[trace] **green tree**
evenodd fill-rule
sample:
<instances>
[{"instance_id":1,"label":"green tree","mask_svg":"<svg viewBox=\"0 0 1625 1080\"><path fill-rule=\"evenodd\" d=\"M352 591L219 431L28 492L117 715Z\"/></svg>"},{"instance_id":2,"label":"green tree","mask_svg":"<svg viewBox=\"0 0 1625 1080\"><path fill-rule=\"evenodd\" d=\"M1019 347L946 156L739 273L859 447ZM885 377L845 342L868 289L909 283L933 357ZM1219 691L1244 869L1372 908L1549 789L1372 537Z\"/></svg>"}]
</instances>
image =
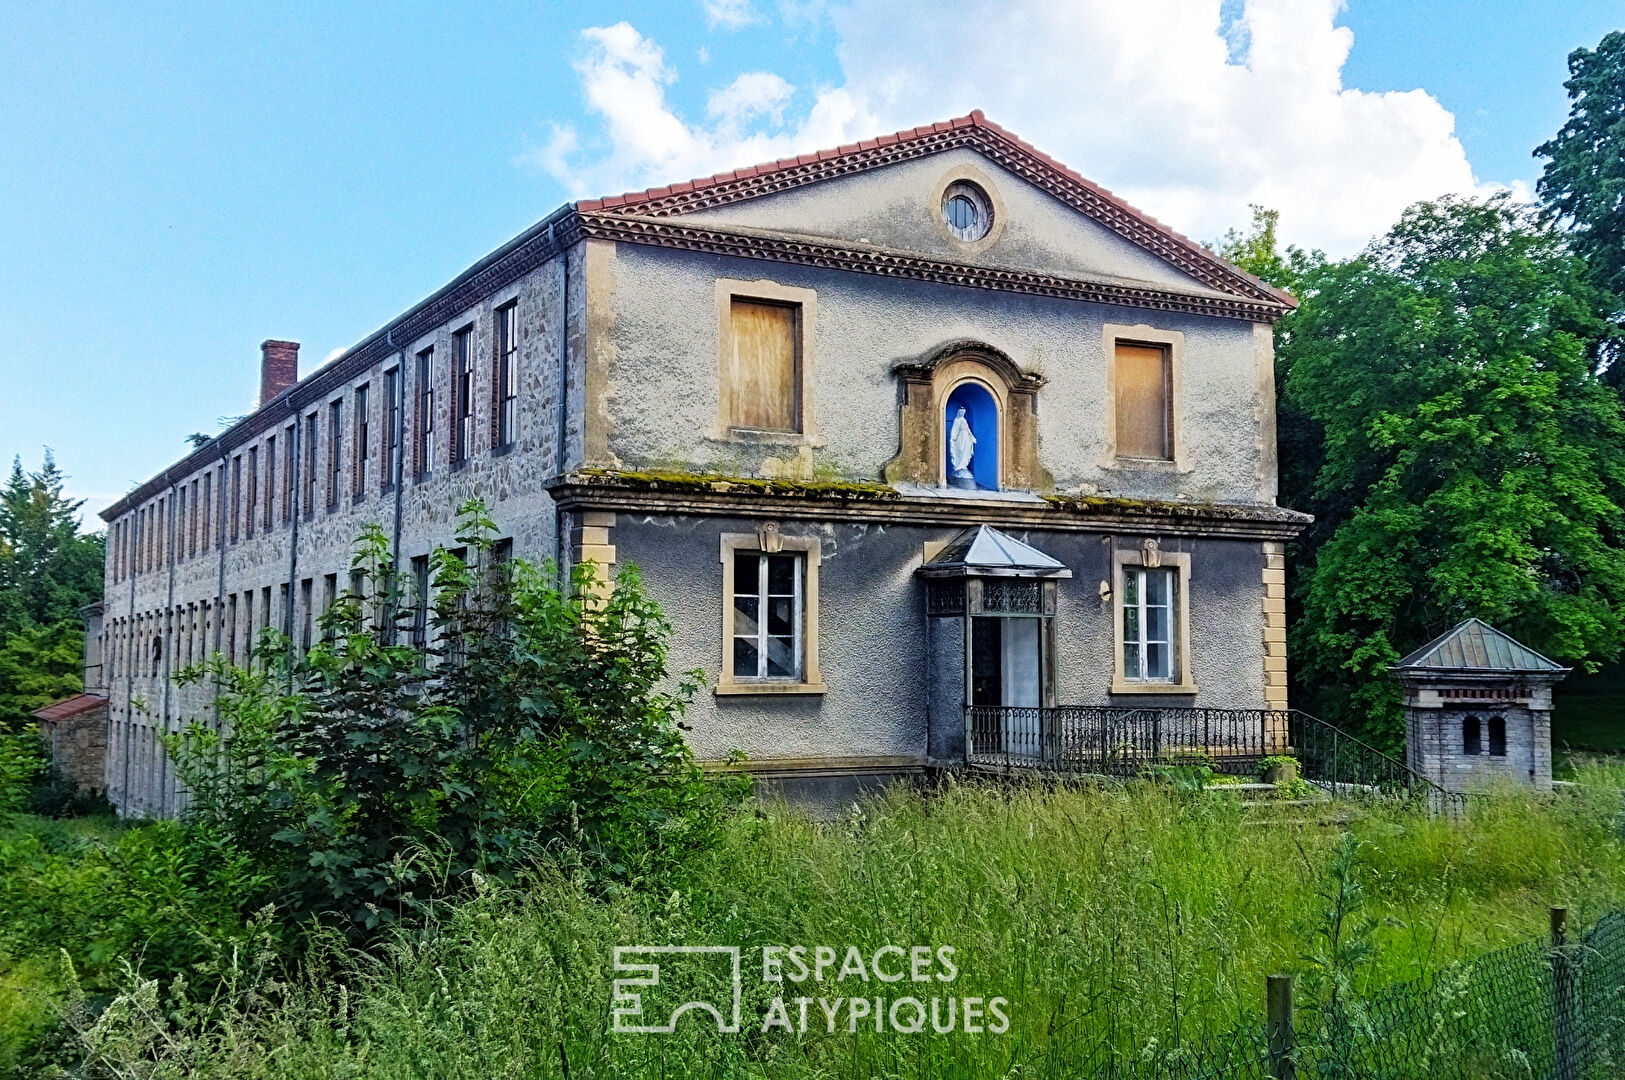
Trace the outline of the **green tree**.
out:
<instances>
[{"instance_id":1,"label":"green tree","mask_svg":"<svg viewBox=\"0 0 1625 1080\"><path fill-rule=\"evenodd\" d=\"M592 564L579 566L574 582L562 588L550 567L493 559L493 526L479 503L466 505L457 541L470 553L466 561L442 548L434 552L433 634L427 649L410 640L417 599L402 592L384 534L374 525L359 539L352 567L360 584L322 616L323 639L301 655L276 631L265 631L253 665L238 669L220 657L182 674L182 682L210 678L218 685L218 722L197 723L169 743L192 798L190 824L227 838L266 871L281 910L294 917L316 916L361 938L392 922L419 920L434 899L470 889L475 873L511 877L549 845L568 852L580 874L608 889L650 879L714 839L725 811L745 792L738 782L708 780L694 762L678 725L700 675L690 672L666 689L669 623L647 594L634 567L622 567L607 600L591 589Z\"/></svg>"},{"instance_id":2,"label":"green tree","mask_svg":"<svg viewBox=\"0 0 1625 1080\"><path fill-rule=\"evenodd\" d=\"M1449 198L1410 207L1395 227L1355 259L1309 267L1300 281L1301 306L1277 326L1284 408L1299 411L1318 427L1322 447L1312 475L1282 493L1288 503L1318 516L1298 547L1293 656L1309 706L1395 746L1400 735L1396 688L1386 669L1407 651L1466 616L1484 617L1561 661L1593 667L1621 651L1625 571L1620 534L1625 496L1625 425L1616 393L1595 376L1588 359L1618 313L1612 297L1594 286L1564 236L1503 194L1483 201Z\"/></svg>"},{"instance_id":3,"label":"green tree","mask_svg":"<svg viewBox=\"0 0 1625 1080\"><path fill-rule=\"evenodd\" d=\"M82 503L63 496L64 477L48 450L40 471L27 474L18 458L0 495L0 729L25 719L29 711L79 689L83 638L79 609L102 596L104 545L101 535L81 535L76 517Z\"/></svg>"},{"instance_id":4,"label":"green tree","mask_svg":"<svg viewBox=\"0 0 1625 1080\"><path fill-rule=\"evenodd\" d=\"M1284 252L1280 251L1278 233L1280 212L1257 204L1250 204L1252 218L1250 226L1245 232L1232 227L1217 245L1210 245L1222 258L1275 287L1295 292L1301 278L1308 269L1324 260L1324 254L1289 245Z\"/></svg>"},{"instance_id":5,"label":"green tree","mask_svg":"<svg viewBox=\"0 0 1625 1080\"><path fill-rule=\"evenodd\" d=\"M1554 138L1535 149L1535 156L1547 159L1536 189L1548 213L1571 226L1573 248L1586 259L1598 286L1625 297L1625 32L1615 31L1605 36L1594 51L1579 47L1567 57L1571 78L1564 84L1571 102L1569 118ZM1625 376L1625 365L1613 364L1611 382ZM1617 347L1599 352L1603 363L1617 357Z\"/></svg>"}]
</instances>

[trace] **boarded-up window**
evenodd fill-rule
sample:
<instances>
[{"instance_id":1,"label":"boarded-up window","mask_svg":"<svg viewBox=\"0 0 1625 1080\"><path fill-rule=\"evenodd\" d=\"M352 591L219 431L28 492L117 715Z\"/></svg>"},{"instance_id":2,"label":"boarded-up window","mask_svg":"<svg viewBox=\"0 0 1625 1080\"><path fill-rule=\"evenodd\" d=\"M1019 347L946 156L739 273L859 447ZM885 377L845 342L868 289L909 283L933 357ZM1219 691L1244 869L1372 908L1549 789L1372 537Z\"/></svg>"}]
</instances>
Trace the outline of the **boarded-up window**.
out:
<instances>
[{"instance_id":1,"label":"boarded-up window","mask_svg":"<svg viewBox=\"0 0 1625 1080\"><path fill-rule=\"evenodd\" d=\"M1120 343L1116 347L1116 453L1122 457L1171 459L1173 455L1171 413L1171 372L1167 350L1157 346Z\"/></svg>"},{"instance_id":2,"label":"boarded-up window","mask_svg":"<svg viewBox=\"0 0 1625 1080\"><path fill-rule=\"evenodd\" d=\"M725 390L731 403L731 422L733 427L775 431L800 431L798 334L799 306L765 303L735 298L731 301L732 369L728 372Z\"/></svg>"}]
</instances>

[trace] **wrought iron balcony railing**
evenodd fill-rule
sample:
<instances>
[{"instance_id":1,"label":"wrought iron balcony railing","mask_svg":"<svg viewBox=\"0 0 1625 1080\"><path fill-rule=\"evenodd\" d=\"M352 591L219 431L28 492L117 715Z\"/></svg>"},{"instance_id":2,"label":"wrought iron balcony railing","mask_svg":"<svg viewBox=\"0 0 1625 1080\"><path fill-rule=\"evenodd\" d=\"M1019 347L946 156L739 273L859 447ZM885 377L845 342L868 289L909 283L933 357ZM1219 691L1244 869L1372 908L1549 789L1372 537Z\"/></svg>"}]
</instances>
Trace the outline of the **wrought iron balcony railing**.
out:
<instances>
[{"instance_id":1,"label":"wrought iron balcony railing","mask_svg":"<svg viewBox=\"0 0 1625 1080\"><path fill-rule=\"evenodd\" d=\"M1301 777L1333 797L1422 796L1440 804L1459 806L1462 796L1447 792L1405 764L1310 714L1294 710L1077 706L1037 707L970 707L965 710L966 762L972 765L1078 774L1135 775L1158 763L1200 762L1221 773L1251 774L1263 757L1289 753L1298 759Z\"/></svg>"}]
</instances>

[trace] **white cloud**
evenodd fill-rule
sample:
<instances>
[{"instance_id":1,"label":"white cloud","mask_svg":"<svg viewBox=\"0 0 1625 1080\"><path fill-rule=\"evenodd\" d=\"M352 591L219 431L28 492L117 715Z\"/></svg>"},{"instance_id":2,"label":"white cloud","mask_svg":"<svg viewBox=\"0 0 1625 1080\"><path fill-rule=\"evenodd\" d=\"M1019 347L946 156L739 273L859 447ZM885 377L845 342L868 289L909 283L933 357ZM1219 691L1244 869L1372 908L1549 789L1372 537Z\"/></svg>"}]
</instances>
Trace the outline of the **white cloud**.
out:
<instances>
[{"instance_id":1,"label":"white cloud","mask_svg":"<svg viewBox=\"0 0 1625 1080\"><path fill-rule=\"evenodd\" d=\"M521 153L518 161L560 179L575 196L604 195L701 176L841 142L850 130L875 127L881 120L861 114L845 90L821 91L798 123L786 128L781 121L795 91L782 77L766 72L746 73L708 97L709 124L692 124L680 118L665 99L665 89L676 77L660 48L625 22L582 31L588 52L576 66L588 108L600 121L603 135L584 153L581 138L571 125L556 128L548 145Z\"/></svg>"},{"instance_id":2,"label":"white cloud","mask_svg":"<svg viewBox=\"0 0 1625 1080\"><path fill-rule=\"evenodd\" d=\"M1376 93L1343 86L1342 69L1354 40L1351 30L1335 24L1342 0L1247 0L1240 11L1220 0L1028 0L964 0L946 20L941 4L919 0L868 0L830 10L844 85L820 91L797 112L794 88L771 72L749 73L711 94L705 123L686 121L666 101L666 88L676 77L659 48L626 23L584 31L589 54L578 66L588 106L602 123L604 136L585 157L571 128L555 135L552 153L534 152L527 159L582 193L604 194L694 177L966 113L975 107L1035 145L1184 232L1208 240L1247 220L1250 201L1280 209L1287 239L1346 254L1389 226L1408 203L1444 193L1480 190L1447 109L1424 90Z\"/></svg>"},{"instance_id":3,"label":"white cloud","mask_svg":"<svg viewBox=\"0 0 1625 1080\"><path fill-rule=\"evenodd\" d=\"M703 0L703 7L709 24L714 27L720 26L733 30L760 21L751 0Z\"/></svg>"}]
</instances>

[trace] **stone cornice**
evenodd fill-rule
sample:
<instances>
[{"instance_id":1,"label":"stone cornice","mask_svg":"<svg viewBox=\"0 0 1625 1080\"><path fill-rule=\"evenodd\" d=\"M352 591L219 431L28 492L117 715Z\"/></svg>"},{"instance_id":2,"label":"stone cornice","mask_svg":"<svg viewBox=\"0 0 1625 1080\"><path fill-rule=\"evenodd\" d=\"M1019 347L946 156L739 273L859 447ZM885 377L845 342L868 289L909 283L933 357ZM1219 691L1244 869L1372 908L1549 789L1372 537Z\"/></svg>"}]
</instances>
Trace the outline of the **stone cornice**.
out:
<instances>
[{"instance_id":1,"label":"stone cornice","mask_svg":"<svg viewBox=\"0 0 1625 1080\"><path fill-rule=\"evenodd\" d=\"M1160 311L1172 311L1271 324L1290 309L1280 301L1169 290L1146 284L1062 277L1009 268L990 267L923 257L895 251L739 228L727 229L687 222L680 218L660 218L622 214L582 213L580 220L581 235L591 238L761 260L785 262L874 275Z\"/></svg>"},{"instance_id":2,"label":"stone cornice","mask_svg":"<svg viewBox=\"0 0 1625 1080\"><path fill-rule=\"evenodd\" d=\"M1313 520L1310 516L1275 506L1170 502L1093 496L1049 497L1039 504L906 497L891 487L874 484L806 483L701 475L624 473L590 470L567 475L548 488L561 509L571 511L598 510L666 515L740 516L882 524L957 527L986 523L998 527L1103 533L1126 532L1172 536L1291 541Z\"/></svg>"}]
</instances>

